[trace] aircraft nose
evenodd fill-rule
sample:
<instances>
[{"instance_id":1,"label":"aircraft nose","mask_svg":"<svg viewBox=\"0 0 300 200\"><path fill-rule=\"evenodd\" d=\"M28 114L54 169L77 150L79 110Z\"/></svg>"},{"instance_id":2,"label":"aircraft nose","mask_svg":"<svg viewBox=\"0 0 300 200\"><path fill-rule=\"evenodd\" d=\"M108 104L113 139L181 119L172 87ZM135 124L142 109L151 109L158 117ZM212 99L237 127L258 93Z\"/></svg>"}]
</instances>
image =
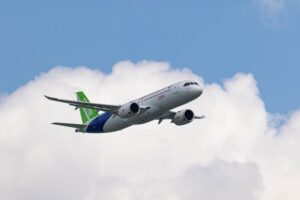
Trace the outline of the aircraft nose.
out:
<instances>
[{"instance_id":1,"label":"aircraft nose","mask_svg":"<svg viewBox=\"0 0 300 200\"><path fill-rule=\"evenodd\" d=\"M190 89L190 93L194 96L198 97L203 93L203 89L199 86L195 86Z\"/></svg>"}]
</instances>

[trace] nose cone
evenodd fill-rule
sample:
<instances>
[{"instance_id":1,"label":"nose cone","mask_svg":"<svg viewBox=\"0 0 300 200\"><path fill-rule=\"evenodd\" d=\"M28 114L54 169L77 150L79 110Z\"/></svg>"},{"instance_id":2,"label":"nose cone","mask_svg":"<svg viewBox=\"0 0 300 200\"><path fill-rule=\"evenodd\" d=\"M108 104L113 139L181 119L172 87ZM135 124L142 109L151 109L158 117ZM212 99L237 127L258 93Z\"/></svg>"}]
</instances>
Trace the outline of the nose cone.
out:
<instances>
[{"instance_id":1,"label":"nose cone","mask_svg":"<svg viewBox=\"0 0 300 200\"><path fill-rule=\"evenodd\" d=\"M203 93L203 90L200 86L196 85L198 86L194 86L190 88L190 94L195 97L197 98L198 97Z\"/></svg>"}]
</instances>

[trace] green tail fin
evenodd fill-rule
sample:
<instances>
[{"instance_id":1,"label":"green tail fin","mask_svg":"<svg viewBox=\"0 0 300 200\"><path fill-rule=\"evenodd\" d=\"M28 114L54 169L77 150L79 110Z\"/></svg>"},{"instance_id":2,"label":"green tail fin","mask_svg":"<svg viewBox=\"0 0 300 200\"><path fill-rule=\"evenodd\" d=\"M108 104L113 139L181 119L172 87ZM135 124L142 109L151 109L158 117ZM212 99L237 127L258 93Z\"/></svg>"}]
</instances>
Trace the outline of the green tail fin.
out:
<instances>
[{"instance_id":1,"label":"green tail fin","mask_svg":"<svg viewBox=\"0 0 300 200\"><path fill-rule=\"evenodd\" d=\"M85 124L92 119L99 115L97 111L98 110L86 108L80 108L80 112L83 125L84 124ZM83 93L85 92L80 91L76 93L77 99L78 101L85 102L89 102L89 101L85 94Z\"/></svg>"}]
</instances>

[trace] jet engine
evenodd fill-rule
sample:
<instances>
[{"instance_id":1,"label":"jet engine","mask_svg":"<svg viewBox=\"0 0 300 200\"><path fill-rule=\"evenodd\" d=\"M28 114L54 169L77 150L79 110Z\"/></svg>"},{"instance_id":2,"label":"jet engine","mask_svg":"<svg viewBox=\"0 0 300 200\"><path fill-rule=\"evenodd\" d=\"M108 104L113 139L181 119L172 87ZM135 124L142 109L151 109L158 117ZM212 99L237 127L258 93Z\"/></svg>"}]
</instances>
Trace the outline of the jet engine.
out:
<instances>
[{"instance_id":1,"label":"jet engine","mask_svg":"<svg viewBox=\"0 0 300 200\"><path fill-rule=\"evenodd\" d=\"M137 103L133 102L134 103L129 103L121 106L118 111L118 115L122 118L128 118L137 114L140 112L140 107Z\"/></svg>"},{"instance_id":2,"label":"jet engine","mask_svg":"<svg viewBox=\"0 0 300 200\"><path fill-rule=\"evenodd\" d=\"M194 117L194 114L192 110L186 109L187 110L182 110L177 112L172 120L172 124L173 123L177 125L184 125L189 123L193 121Z\"/></svg>"}]
</instances>

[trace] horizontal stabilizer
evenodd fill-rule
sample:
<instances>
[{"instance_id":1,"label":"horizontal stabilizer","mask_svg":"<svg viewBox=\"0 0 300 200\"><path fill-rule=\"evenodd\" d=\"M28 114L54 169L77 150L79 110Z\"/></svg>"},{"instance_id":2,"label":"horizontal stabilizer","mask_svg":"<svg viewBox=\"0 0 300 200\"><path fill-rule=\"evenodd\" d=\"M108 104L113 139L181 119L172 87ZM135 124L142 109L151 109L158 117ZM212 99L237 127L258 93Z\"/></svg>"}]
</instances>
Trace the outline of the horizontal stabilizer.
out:
<instances>
[{"instance_id":1,"label":"horizontal stabilizer","mask_svg":"<svg viewBox=\"0 0 300 200\"><path fill-rule=\"evenodd\" d=\"M82 129L86 127L86 125L80 124L65 123L64 123L55 122L51 124L57 125L69 127L75 128Z\"/></svg>"}]
</instances>

